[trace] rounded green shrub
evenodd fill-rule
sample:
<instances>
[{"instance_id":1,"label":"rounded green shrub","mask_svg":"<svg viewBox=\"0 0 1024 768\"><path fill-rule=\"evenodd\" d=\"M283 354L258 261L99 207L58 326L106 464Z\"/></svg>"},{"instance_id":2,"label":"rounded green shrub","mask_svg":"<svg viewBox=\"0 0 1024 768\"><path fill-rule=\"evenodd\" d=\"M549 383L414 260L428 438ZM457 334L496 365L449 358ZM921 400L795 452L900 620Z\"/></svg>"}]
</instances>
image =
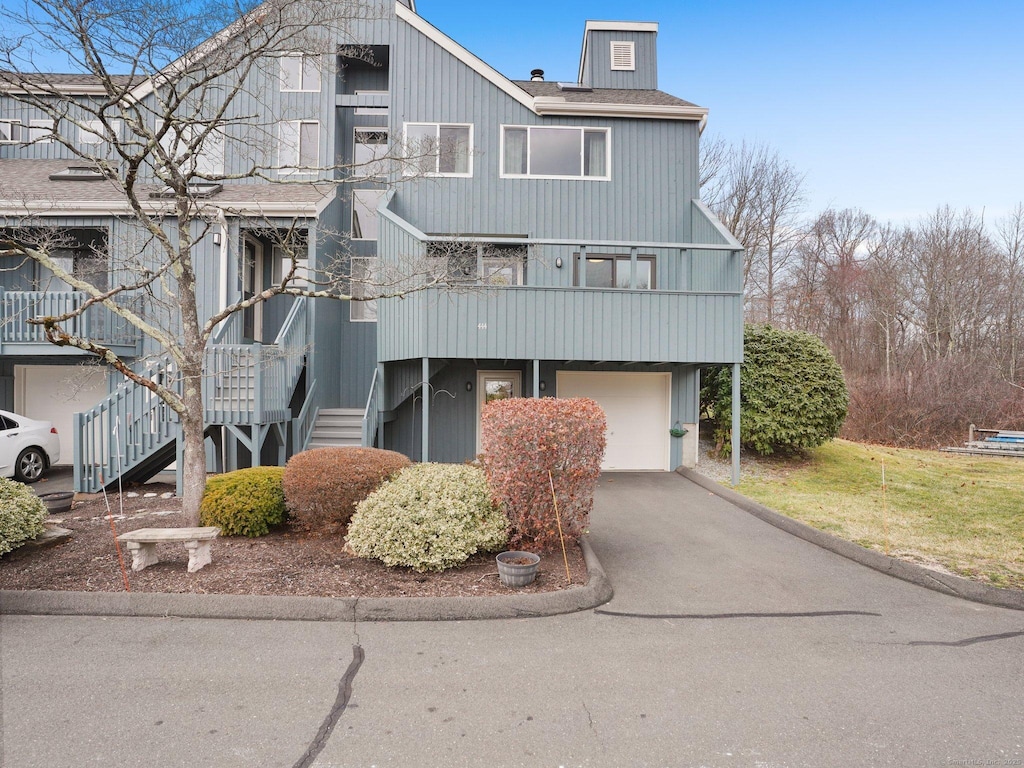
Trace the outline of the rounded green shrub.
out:
<instances>
[{"instance_id":1,"label":"rounded green shrub","mask_svg":"<svg viewBox=\"0 0 1024 768\"><path fill-rule=\"evenodd\" d=\"M493 503L487 482L482 469L468 465L416 464L404 469L359 503L349 526L347 544L357 556L380 559L387 566L407 566L419 572L443 570L461 564L475 553L501 550L507 541L508 520Z\"/></svg>"},{"instance_id":2,"label":"rounded green shrub","mask_svg":"<svg viewBox=\"0 0 1024 768\"><path fill-rule=\"evenodd\" d=\"M842 370L832 354L818 337L802 331L785 331L762 325L747 325L744 332L744 357L740 377L741 415L740 440L742 445L764 456L773 452L816 447L836 437L847 415L849 396ZM713 413L716 440L728 447L731 430L731 375L728 368L711 370L706 376L701 400Z\"/></svg>"},{"instance_id":3,"label":"rounded green shrub","mask_svg":"<svg viewBox=\"0 0 1024 768\"><path fill-rule=\"evenodd\" d=\"M24 484L0 477L0 557L43 533L48 512L44 504L35 493Z\"/></svg>"},{"instance_id":4,"label":"rounded green shrub","mask_svg":"<svg viewBox=\"0 0 1024 768\"><path fill-rule=\"evenodd\" d=\"M357 503L363 500L386 480L411 463L407 456L393 451L363 447L347 446L315 448L294 455L286 464L283 481L286 503L292 522L313 531L334 533L343 529L353 515Z\"/></svg>"},{"instance_id":5,"label":"rounded green shrub","mask_svg":"<svg viewBox=\"0 0 1024 768\"><path fill-rule=\"evenodd\" d=\"M267 534L271 526L281 524L287 516L282 481L284 467L255 467L231 472L210 478L207 483L200 510L200 521L203 526L219 526L223 535L237 535L256 537Z\"/></svg>"}]
</instances>

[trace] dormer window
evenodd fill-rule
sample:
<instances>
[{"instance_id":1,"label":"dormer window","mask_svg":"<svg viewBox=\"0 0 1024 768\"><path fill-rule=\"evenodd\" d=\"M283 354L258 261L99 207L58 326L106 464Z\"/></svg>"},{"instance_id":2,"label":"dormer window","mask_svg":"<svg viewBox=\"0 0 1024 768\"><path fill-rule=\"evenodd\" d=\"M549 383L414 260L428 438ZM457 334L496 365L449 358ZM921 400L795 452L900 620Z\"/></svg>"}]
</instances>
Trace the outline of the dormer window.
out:
<instances>
[{"instance_id":1,"label":"dormer window","mask_svg":"<svg viewBox=\"0 0 1024 768\"><path fill-rule=\"evenodd\" d=\"M616 71L635 71L636 67L635 58L635 44L631 41L610 41L610 48L611 70Z\"/></svg>"}]
</instances>

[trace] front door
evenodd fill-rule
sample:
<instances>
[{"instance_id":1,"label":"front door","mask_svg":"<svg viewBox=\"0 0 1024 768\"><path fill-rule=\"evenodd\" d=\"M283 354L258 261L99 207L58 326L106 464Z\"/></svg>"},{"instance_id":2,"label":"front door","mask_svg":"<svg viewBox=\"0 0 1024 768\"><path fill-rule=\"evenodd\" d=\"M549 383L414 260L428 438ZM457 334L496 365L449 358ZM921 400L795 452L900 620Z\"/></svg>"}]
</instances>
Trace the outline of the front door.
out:
<instances>
[{"instance_id":1,"label":"front door","mask_svg":"<svg viewBox=\"0 0 1024 768\"><path fill-rule=\"evenodd\" d=\"M242 271L242 296L243 300L251 298L263 290L263 248L260 242L247 237L244 241ZM262 303L258 303L243 310L243 340L251 342L262 342Z\"/></svg>"},{"instance_id":2,"label":"front door","mask_svg":"<svg viewBox=\"0 0 1024 768\"><path fill-rule=\"evenodd\" d=\"M481 453L481 443L480 416L484 405L495 400L501 400L513 397L521 397L521 371L477 371L477 453Z\"/></svg>"}]
</instances>

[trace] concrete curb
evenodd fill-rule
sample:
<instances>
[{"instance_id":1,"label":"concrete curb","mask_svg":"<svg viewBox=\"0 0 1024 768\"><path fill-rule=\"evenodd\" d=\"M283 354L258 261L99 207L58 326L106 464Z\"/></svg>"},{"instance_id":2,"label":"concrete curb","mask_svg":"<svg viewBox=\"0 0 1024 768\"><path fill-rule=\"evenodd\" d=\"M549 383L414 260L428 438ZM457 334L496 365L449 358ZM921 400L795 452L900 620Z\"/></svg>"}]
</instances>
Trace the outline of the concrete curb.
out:
<instances>
[{"instance_id":1,"label":"concrete curb","mask_svg":"<svg viewBox=\"0 0 1024 768\"><path fill-rule=\"evenodd\" d=\"M120 616L315 621L438 621L552 616L590 609L609 601L613 594L612 586L587 540L583 539L581 545L589 575L587 585L554 592L535 594L515 594L485 597L427 598L342 598L200 594L77 592L27 590L23 591L0 591L0 614Z\"/></svg>"},{"instance_id":2,"label":"concrete curb","mask_svg":"<svg viewBox=\"0 0 1024 768\"><path fill-rule=\"evenodd\" d=\"M788 533L875 570L922 587L971 601L1016 610L1024 610L1024 591L991 587L965 578L930 570L918 565L879 553L812 527L768 508L692 470L679 468L677 473L761 520Z\"/></svg>"}]
</instances>

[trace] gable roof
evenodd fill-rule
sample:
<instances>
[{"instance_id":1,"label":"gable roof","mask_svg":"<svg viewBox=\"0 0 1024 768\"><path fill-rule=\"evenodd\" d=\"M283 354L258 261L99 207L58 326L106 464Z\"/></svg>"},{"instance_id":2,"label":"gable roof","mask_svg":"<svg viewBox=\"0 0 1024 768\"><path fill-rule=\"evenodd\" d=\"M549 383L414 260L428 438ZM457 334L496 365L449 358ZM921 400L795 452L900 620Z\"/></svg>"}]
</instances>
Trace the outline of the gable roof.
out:
<instances>
[{"instance_id":1,"label":"gable roof","mask_svg":"<svg viewBox=\"0 0 1024 768\"><path fill-rule=\"evenodd\" d=\"M571 92L558 89L557 83L542 81L513 81L503 75L405 6L396 3L395 11L397 18L407 23L489 82L538 115L566 115L685 120L699 121L702 129L707 117L707 109L658 91L615 89L595 89L589 92Z\"/></svg>"}]
</instances>

